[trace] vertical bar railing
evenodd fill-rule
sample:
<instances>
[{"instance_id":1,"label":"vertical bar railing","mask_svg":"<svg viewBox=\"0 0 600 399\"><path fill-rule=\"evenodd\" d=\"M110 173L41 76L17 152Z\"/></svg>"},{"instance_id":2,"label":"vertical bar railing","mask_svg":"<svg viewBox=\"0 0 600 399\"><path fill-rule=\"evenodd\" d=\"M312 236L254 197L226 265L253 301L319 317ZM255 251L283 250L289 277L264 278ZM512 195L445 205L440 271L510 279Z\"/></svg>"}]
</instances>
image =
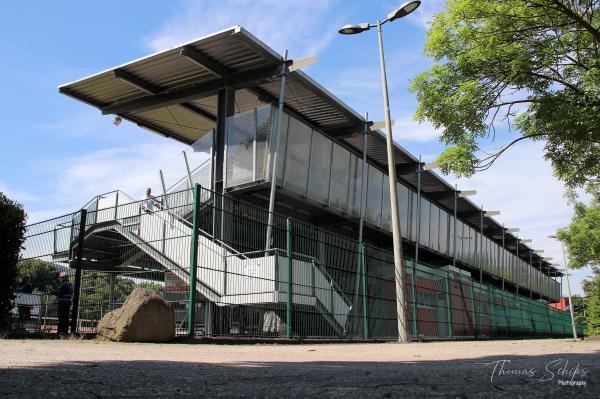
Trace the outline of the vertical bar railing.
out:
<instances>
[{"instance_id":1,"label":"vertical bar railing","mask_svg":"<svg viewBox=\"0 0 600 399\"><path fill-rule=\"evenodd\" d=\"M195 315L196 309L196 284L197 274L198 252L198 232L200 225L200 185L196 184L194 188L193 228L192 229L190 255L189 300L187 335L192 337L195 333L195 323L196 319Z\"/></svg>"},{"instance_id":2,"label":"vertical bar railing","mask_svg":"<svg viewBox=\"0 0 600 399\"><path fill-rule=\"evenodd\" d=\"M71 333L77 333L77 325L79 308L79 304L81 285L82 268L81 267L85 235L85 230L87 218L87 210L83 208L80 212L80 219L79 230L77 240L77 248L74 262L75 272L76 270L73 298L73 302L71 320Z\"/></svg>"}]
</instances>

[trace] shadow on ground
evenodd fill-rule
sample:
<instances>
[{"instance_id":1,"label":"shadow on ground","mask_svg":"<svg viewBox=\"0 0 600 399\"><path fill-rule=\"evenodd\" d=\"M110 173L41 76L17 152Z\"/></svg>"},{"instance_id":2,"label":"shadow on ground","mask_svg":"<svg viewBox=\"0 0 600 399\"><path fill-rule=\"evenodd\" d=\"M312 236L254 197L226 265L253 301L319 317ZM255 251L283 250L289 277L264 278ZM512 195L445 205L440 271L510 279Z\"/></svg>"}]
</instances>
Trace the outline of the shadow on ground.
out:
<instances>
[{"instance_id":1,"label":"shadow on ground","mask_svg":"<svg viewBox=\"0 0 600 399\"><path fill-rule=\"evenodd\" d=\"M417 356L414 361L390 362L296 362L292 359L283 359L279 362L244 362L229 364L212 364L199 362L136 361L69 362L25 368L0 369L0 397L27 398L61 397L82 398L199 397L255 397L259 398L322 397L362 398L449 397L468 398L509 397L566 398L571 396L579 398L598 398L600 390L600 352L580 354L532 356L485 357L450 361L419 361ZM584 386L561 386L559 381L584 381ZM507 360L502 370L506 373L500 372L501 360Z\"/></svg>"}]
</instances>

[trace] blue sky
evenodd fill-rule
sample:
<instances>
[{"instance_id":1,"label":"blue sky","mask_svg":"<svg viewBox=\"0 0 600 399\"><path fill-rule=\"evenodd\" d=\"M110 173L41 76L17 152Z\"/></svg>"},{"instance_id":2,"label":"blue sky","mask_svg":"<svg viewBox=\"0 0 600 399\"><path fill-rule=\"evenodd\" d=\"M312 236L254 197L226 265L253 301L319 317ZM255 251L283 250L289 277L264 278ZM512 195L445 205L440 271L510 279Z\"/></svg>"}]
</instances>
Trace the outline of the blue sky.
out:
<instances>
[{"instance_id":1,"label":"blue sky","mask_svg":"<svg viewBox=\"0 0 600 399\"><path fill-rule=\"evenodd\" d=\"M348 22L376 22L401 2L279 0L167 1L116 1L88 2L56 0L52 2L6 2L0 15L0 56L2 136L0 151L0 190L24 204L33 222L76 210L95 195L118 188L138 198L145 186L159 187L158 170L164 169L168 185L183 175L181 155L184 146L126 123L116 128L109 117L82 103L58 94L59 85L233 25L240 24L281 54L287 48L292 59L317 53L319 62L305 71L360 113L369 112L371 119L377 120L383 117L376 32L372 31L353 36L338 35L336 29ZM479 194L472 199L489 210L502 210L498 220L510 227L520 227L522 238L533 238L534 247L546 249L545 255L554 257L554 261L562 261L559 244L545 237L569 222L571 211L563 198L564 186L552 176L550 165L542 159L540 143L524 143L506 154L492 169L467 180L447 179L463 189L477 188ZM444 6L441 0L424 0L420 9L406 18L384 26L384 35L395 140L414 154L431 161L443 148L438 139L439 134L428 124L421 125L411 120L417 101L407 89L409 80L432 64L422 53L428 20ZM486 148L494 148L507 141L514 133L503 130L496 141ZM584 270L574 273L575 292L581 292L579 281L592 272Z\"/></svg>"}]
</instances>

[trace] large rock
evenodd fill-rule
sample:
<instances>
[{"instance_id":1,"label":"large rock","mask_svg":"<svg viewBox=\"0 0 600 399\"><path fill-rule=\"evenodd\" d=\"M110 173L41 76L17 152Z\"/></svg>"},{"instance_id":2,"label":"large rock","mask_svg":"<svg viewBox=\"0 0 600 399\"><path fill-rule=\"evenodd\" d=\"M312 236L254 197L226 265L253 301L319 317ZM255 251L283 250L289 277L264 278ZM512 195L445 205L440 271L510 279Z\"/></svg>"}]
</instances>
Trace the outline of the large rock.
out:
<instances>
[{"instance_id":1,"label":"large rock","mask_svg":"<svg viewBox=\"0 0 600 399\"><path fill-rule=\"evenodd\" d=\"M113 341L136 342L164 342L172 340L175 335L175 319L173 309L163 300L161 296L153 291L141 288L135 288L127 298L122 307L114 310L103 317L98 324L97 328L98 334Z\"/></svg>"}]
</instances>

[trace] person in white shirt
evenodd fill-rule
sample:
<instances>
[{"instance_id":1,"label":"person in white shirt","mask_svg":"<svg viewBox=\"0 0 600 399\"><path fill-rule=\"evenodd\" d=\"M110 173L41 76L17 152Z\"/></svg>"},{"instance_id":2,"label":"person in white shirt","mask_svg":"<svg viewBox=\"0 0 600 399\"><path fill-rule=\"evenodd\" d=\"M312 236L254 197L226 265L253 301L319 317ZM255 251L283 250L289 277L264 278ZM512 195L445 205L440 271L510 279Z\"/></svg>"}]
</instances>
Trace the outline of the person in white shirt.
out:
<instances>
[{"instance_id":1,"label":"person in white shirt","mask_svg":"<svg viewBox=\"0 0 600 399\"><path fill-rule=\"evenodd\" d=\"M151 188L146 188L146 192L144 197L142 197L142 201L140 205L141 209L147 212L152 212L154 211L155 203L156 200L154 196L151 195Z\"/></svg>"}]
</instances>

